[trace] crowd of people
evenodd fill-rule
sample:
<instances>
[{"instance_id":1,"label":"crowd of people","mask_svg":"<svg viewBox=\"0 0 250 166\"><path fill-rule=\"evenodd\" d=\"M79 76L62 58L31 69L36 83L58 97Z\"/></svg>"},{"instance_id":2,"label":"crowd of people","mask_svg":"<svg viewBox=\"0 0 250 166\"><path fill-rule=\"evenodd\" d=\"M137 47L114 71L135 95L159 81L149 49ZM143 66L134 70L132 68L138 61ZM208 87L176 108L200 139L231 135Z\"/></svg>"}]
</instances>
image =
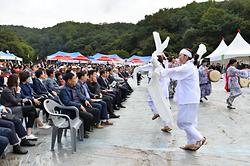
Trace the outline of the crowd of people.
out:
<instances>
[{"instance_id":1,"label":"crowd of people","mask_svg":"<svg viewBox=\"0 0 250 166\"><path fill-rule=\"evenodd\" d=\"M41 63L37 65L15 65L7 63L2 63L0 81L1 86L0 109L0 156L4 153L8 144L13 145L13 153L18 154L25 154L29 152L23 147L28 146L35 146L35 141L39 138L34 135L32 130L35 125L40 129L49 129L53 122L44 107L43 102L46 99L51 99L66 106L75 106L79 111L79 115L84 124L84 138L89 138L89 132L93 132L94 129L102 129L106 126L113 125L113 122L109 119L121 117L115 112L125 107L124 103L133 90L127 81L131 75L132 69L130 66L122 66L90 64L83 65L71 64L60 65ZM76 116L71 110L61 110L72 119ZM43 111L43 118L39 117L39 111Z\"/></svg>"}]
</instances>

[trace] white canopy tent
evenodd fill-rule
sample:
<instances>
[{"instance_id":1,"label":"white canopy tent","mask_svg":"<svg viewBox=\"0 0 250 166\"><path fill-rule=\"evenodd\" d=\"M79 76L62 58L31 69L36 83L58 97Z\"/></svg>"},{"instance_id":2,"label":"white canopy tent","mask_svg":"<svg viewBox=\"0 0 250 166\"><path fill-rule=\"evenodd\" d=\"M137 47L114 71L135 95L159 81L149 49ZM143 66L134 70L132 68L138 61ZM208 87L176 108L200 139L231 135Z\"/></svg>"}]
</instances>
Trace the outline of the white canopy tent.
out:
<instances>
[{"instance_id":1,"label":"white canopy tent","mask_svg":"<svg viewBox=\"0 0 250 166\"><path fill-rule=\"evenodd\" d=\"M22 61L23 59L18 57L15 55L11 53L5 53L1 51L0 52L0 60L11 60Z\"/></svg>"},{"instance_id":2,"label":"white canopy tent","mask_svg":"<svg viewBox=\"0 0 250 166\"><path fill-rule=\"evenodd\" d=\"M224 55L223 59L225 59L227 61L232 58L236 58L237 59L243 63L250 64L250 47L249 43L246 42L240 34L240 32L238 32L236 36L232 42L228 47L224 53Z\"/></svg>"},{"instance_id":3,"label":"white canopy tent","mask_svg":"<svg viewBox=\"0 0 250 166\"><path fill-rule=\"evenodd\" d=\"M227 49L228 47L225 42L224 39L222 39L219 45L211 54L206 57L206 58L210 58L210 61L217 61L222 60L224 53Z\"/></svg>"}]
</instances>

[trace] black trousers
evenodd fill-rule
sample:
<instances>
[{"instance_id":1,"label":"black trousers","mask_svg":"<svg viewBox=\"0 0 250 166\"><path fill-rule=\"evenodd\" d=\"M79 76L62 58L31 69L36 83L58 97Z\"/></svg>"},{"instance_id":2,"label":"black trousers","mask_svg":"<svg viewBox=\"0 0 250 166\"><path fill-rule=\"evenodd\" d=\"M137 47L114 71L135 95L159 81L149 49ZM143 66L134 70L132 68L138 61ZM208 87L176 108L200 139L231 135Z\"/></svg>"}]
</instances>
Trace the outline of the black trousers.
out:
<instances>
[{"instance_id":1,"label":"black trousers","mask_svg":"<svg viewBox=\"0 0 250 166\"><path fill-rule=\"evenodd\" d=\"M91 125L99 124L100 122L101 113L99 109L92 107L85 107L86 111L91 114L94 116L92 117L94 117Z\"/></svg>"},{"instance_id":2,"label":"black trousers","mask_svg":"<svg viewBox=\"0 0 250 166\"><path fill-rule=\"evenodd\" d=\"M82 111L79 111L79 116L82 120L84 124L84 131L89 131L90 129L90 127L93 121L94 117L91 113ZM71 110L61 110L61 113L64 114L68 115L71 119L74 119L76 116L75 111Z\"/></svg>"},{"instance_id":3,"label":"black trousers","mask_svg":"<svg viewBox=\"0 0 250 166\"><path fill-rule=\"evenodd\" d=\"M117 91L115 90L111 92L106 93L108 94L107 95L112 97L114 99L115 105L120 105L122 101L121 97Z\"/></svg>"},{"instance_id":4,"label":"black trousers","mask_svg":"<svg viewBox=\"0 0 250 166\"><path fill-rule=\"evenodd\" d=\"M102 99L105 103L106 101L108 113L111 115L115 114L114 113L113 105L112 101L113 103L113 98L109 96L105 95L102 97Z\"/></svg>"},{"instance_id":5,"label":"black trousers","mask_svg":"<svg viewBox=\"0 0 250 166\"><path fill-rule=\"evenodd\" d=\"M128 90L132 91L133 90L127 81L125 81L126 86L128 89Z\"/></svg>"},{"instance_id":6,"label":"black trousers","mask_svg":"<svg viewBox=\"0 0 250 166\"><path fill-rule=\"evenodd\" d=\"M114 105L115 107L116 103L115 95L106 93L107 94L103 94L103 99L107 97L107 98L111 99L113 107Z\"/></svg>"},{"instance_id":7,"label":"black trousers","mask_svg":"<svg viewBox=\"0 0 250 166\"><path fill-rule=\"evenodd\" d=\"M94 117L91 113L82 111L80 111L79 114L80 118L83 120L84 126L84 131L89 131L90 129L90 127L94 119Z\"/></svg>"},{"instance_id":8,"label":"black trousers","mask_svg":"<svg viewBox=\"0 0 250 166\"><path fill-rule=\"evenodd\" d=\"M28 117L28 122L26 124L26 128L32 128L34 124L34 120L40 116L38 114L35 107L33 106L22 106L22 112L24 117Z\"/></svg>"},{"instance_id":9,"label":"black trousers","mask_svg":"<svg viewBox=\"0 0 250 166\"><path fill-rule=\"evenodd\" d=\"M11 107L12 110L14 115L20 116L20 111L23 117L27 117L28 118L28 122L26 124L26 128L32 128L34 124L34 120L40 116L38 114L35 107L30 105L27 105L23 106L19 106Z\"/></svg>"},{"instance_id":10,"label":"black trousers","mask_svg":"<svg viewBox=\"0 0 250 166\"><path fill-rule=\"evenodd\" d=\"M95 102L91 102L92 107L99 109L100 111L101 116L100 116L102 121L103 120L109 119L108 118L108 116L107 105L105 101L99 101Z\"/></svg>"},{"instance_id":11,"label":"black trousers","mask_svg":"<svg viewBox=\"0 0 250 166\"><path fill-rule=\"evenodd\" d=\"M120 89L122 99L125 99L126 98L128 93L128 89L125 88L127 87L120 85L119 87L119 91Z\"/></svg>"}]
</instances>

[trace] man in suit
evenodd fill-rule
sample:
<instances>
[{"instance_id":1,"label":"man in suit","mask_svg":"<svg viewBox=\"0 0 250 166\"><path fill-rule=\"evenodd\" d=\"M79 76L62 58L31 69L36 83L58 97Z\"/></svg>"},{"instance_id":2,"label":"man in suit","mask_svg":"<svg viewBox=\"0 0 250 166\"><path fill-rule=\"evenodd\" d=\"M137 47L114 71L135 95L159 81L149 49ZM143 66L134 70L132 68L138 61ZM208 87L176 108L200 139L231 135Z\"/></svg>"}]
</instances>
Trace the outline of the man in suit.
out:
<instances>
[{"instance_id":1,"label":"man in suit","mask_svg":"<svg viewBox=\"0 0 250 166\"><path fill-rule=\"evenodd\" d=\"M87 82L88 87L90 92L93 94L97 95L97 98L101 99L106 102L108 111L109 113L109 118L119 118L120 116L121 115L116 115L114 112L114 108L115 110L119 109L115 106L115 99L110 96L107 95L102 93L100 87L100 86L97 81L97 74L95 70L91 70L88 72L89 78L89 80Z\"/></svg>"},{"instance_id":2,"label":"man in suit","mask_svg":"<svg viewBox=\"0 0 250 166\"><path fill-rule=\"evenodd\" d=\"M97 95L91 93L86 83L88 79L88 75L87 71L81 71L77 73L78 78L78 82L76 86L77 90L77 93L79 97L81 102L88 108L87 106L89 105L91 109L91 107L99 109L101 112L101 118L103 121L104 119L103 124L109 125L112 125L113 123L107 120L109 119L107 110L107 106L106 102L102 101L95 101L93 100L97 98Z\"/></svg>"},{"instance_id":3,"label":"man in suit","mask_svg":"<svg viewBox=\"0 0 250 166\"><path fill-rule=\"evenodd\" d=\"M36 78L33 78L33 86L32 86L35 93L39 96L43 96L45 98L43 99L48 98L49 98L58 102L59 100L58 96L56 92L52 90L49 91L44 83L46 76L46 72L45 74L44 70L40 69L36 71L35 70L35 74ZM46 121L49 121L49 115L45 110L44 112L46 115Z\"/></svg>"},{"instance_id":4,"label":"man in suit","mask_svg":"<svg viewBox=\"0 0 250 166\"><path fill-rule=\"evenodd\" d=\"M110 68L108 68L107 71L107 80L108 80L110 84L115 84L115 89L120 93L122 97L122 101L125 101L127 97L127 95L129 95L130 94L128 88L127 90L126 82L123 80L122 82L121 80L119 81L116 79L115 78L113 74L114 74L112 69Z\"/></svg>"},{"instance_id":5,"label":"man in suit","mask_svg":"<svg viewBox=\"0 0 250 166\"><path fill-rule=\"evenodd\" d=\"M101 87L101 89L106 90L110 89L108 82L106 79L106 71L104 70L102 70L98 73L100 73L100 75L97 79L98 82Z\"/></svg>"},{"instance_id":6,"label":"man in suit","mask_svg":"<svg viewBox=\"0 0 250 166\"><path fill-rule=\"evenodd\" d=\"M73 72L69 72L64 75L65 84L63 88L61 90L59 96L60 99L65 106L73 106L77 107L79 111L79 115L82 120L83 118L84 125L84 129L85 133L84 137L87 138L88 138L87 132L85 131L90 131L90 127L95 123L99 124L100 122L100 112L95 110L88 110L91 112L87 112L83 105L81 104L78 96L76 90L76 85L78 80L76 74L73 73ZM72 119L75 118L75 113L74 111L64 110L63 112L71 117Z\"/></svg>"},{"instance_id":7,"label":"man in suit","mask_svg":"<svg viewBox=\"0 0 250 166\"><path fill-rule=\"evenodd\" d=\"M33 88L34 92L38 95L48 95L46 96L50 97L54 98L52 97L57 96L57 93L55 91L51 91L49 92L44 83L44 81L46 77L46 73L41 69L40 69L36 71L35 74L36 78L33 79Z\"/></svg>"},{"instance_id":8,"label":"man in suit","mask_svg":"<svg viewBox=\"0 0 250 166\"><path fill-rule=\"evenodd\" d=\"M129 85L127 81L130 76L128 72L125 71L123 66L122 66L118 68L118 73L119 77L123 78L126 84L126 86L127 86L129 91L133 92L133 90L130 85Z\"/></svg>"},{"instance_id":9,"label":"man in suit","mask_svg":"<svg viewBox=\"0 0 250 166\"><path fill-rule=\"evenodd\" d=\"M97 79L98 82L101 88L103 93L107 94L112 97L115 98L116 102L115 103L118 107L123 108L124 108L126 107L121 104L122 103L122 99L119 93L120 92L118 92L114 90L110 89L110 87L108 83L107 77L107 73L106 70L101 70L100 73L100 75Z\"/></svg>"}]
</instances>

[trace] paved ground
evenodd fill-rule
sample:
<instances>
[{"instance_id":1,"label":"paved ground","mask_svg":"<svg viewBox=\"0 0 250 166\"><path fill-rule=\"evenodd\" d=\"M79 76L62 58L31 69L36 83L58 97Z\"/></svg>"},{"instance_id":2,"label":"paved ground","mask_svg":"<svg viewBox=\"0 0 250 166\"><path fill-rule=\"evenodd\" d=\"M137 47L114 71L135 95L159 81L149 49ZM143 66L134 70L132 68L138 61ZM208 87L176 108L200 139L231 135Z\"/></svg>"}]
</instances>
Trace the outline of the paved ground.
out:
<instances>
[{"instance_id":1,"label":"paved ground","mask_svg":"<svg viewBox=\"0 0 250 166\"><path fill-rule=\"evenodd\" d=\"M235 100L236 110L230 110L226 109L225 100L228 94L223 91L223 81L213 84L213 92L208 101L200 104L199 115L199 129L208 139L209 143L197 152L187 152L180 149L179 146L184 145L186 141L184 132L175 127L172 134L161 133L160 129L161 125L160 120L151 121L152 114L146 102L146 80L144 79L139 87L135 88L134 92L125 104L128 108L117 111L121 115L120 119L114 121L114 125L101 130L96 130L91 134L89 139L85 139L84 142L77 142L77 153L71 155L70 142L70 136L63 138L61 146L56 144L56 148L54 152L50 151L50 130L45 131L41 130L36 131L39 137L38 146L29 149L28 155L20 156L12 155L10 152L5 160L0 160L0 165L9 166L19 165L50 166L58 165L62 166L70 165L107 166L105 165L114 166L155 166L178 165L250 165L250 88L244 89L244 94ZM172 103L174 117L176 118L176 104Z\"/></svg>"}]
</instances>

